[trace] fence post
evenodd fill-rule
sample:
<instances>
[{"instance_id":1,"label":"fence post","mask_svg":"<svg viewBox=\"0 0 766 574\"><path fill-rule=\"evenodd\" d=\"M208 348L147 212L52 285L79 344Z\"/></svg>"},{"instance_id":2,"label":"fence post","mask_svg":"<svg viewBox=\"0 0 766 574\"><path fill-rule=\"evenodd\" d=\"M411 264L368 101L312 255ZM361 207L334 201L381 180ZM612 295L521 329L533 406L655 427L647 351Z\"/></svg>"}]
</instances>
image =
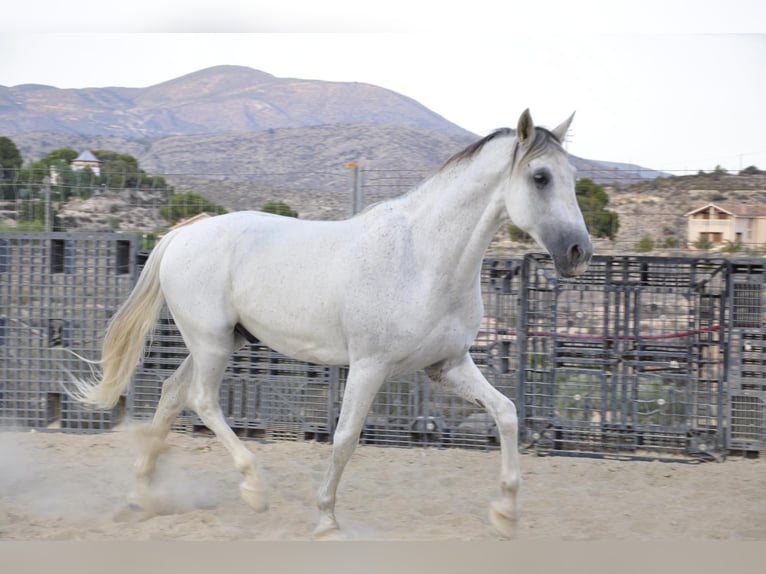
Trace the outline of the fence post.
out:
<instances>
[{"instance_id":1,"label":"fence post","mask_svg":"<svg viewBox=\"0 0 766 574\"><path fill-rule=\"evenodd\" d=\"M530 267L530 258L526 255L521 262L521 278L518 296L519 309L516 328L518 351L518 381L516 399L519 435L519 440L526 440L525 434L526 420L526 392L527 346L528 304L528 291Z\"/></svg>"},{"instance_id":2,"label":"fence post","mask_svg":"<svg viewBox=\"0 0 766 574\"><path fill-rule=\"evenodd\" d=\"M352 214L354 215L362 211L365 206L365 199L362 184L362 179L363 173L357 162L352 160L346 164L347 169L351 169L352 191Z\"/></svg>"},{"instance_id":3,"label":"fence post","mask_svg":"<svg viewBox=\"0 0 766 574\"><path fill-rule=\"evenodd\" d=\"M43 178L44 190L44 228L45 232L51 232L50 221L50 189L51 179L48 175Z\"/></svg>"}]
</instances>

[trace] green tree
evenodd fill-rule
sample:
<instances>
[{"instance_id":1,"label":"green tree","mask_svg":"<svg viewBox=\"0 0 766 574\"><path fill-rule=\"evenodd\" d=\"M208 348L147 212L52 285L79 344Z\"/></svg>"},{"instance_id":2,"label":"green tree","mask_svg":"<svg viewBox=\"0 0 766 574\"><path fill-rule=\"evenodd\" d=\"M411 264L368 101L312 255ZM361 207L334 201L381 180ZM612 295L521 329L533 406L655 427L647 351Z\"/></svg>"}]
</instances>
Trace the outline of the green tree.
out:
<instances>
[{"instance_id":1,"label":"green tree","mask_svg":"<svg viewBox=\"0 0 766 574\"><path fill-rule=\"evenodd\" d=\"M167 205L160 208L159 212L161 217L173 224L203 212L218 214L226 213L226 209L219 205L212 203L203 196L194 192L183 192L171 196Z\"/></svg>"},{"instance_id":2,"label":"green tree","mask_svg":"<svg viewBox=\"0 0 766 574\"><path fill-rule=\"evenodd\" d=\"M575 189L578 202L590 234L599 238L607 237L613 240L619 229L619 218L617 214L606 209L609 199L604 187L599 185L587 178L583 178L576 181Z\"/></svg>"},{"instance_id":3,"label":"green tree","mask_svg":"<svg viewBox=\"0 0 766 574\"><path fill-rule=\"evenodd\" d=\"M93 150L93 154L101 161L100 176L93 184L102 184L113 189L133 189L148 188L165 190L170 188L162 176L151 176L141 169L137 159L129 154L125 154L110 150Z\"/></svg>"},{"instance_id":4,"label":"green tree","mask_svg":"<svg viewBox=\"0 0 766 574\"><path fill-rule=\"evenodd\" d=\"M60 160L69 164L78 157L77 151L71 148L59 148L49 153L44 157L42 161L49 164L54 161Z\"/></svg>"},{"instance_id":5,"label":"green tree","mask_svg":"<svg viewBox=\"0 0 766 574\"><path fill-rule=\"evenodd\" d=\"M0 198L5 199L14 199L16 190L18 171L22 165L23 161L20 151L13 141L9 137L2 136L0 139Z\"/></svg>"},{"instance_id":6,"label":"green tree","mask_svg":"<svg viewBox=\"0 0 766 574\"><path fill-rule=\"evenodd\" d=\"M82 169L76 170L67 169L68 176L67 178L68 186L66 196L76 195L85 198L90 197L98 186L100 181L100 177L96 175L90 167L86 167Z\"/></svg>"},{"instance_id":7,"label":"green tree","mask_svg":"<svg viewBox=\"0 0 766 574\"><path fill-rule=\"evenodd\" d=\"M69 148L61 148L49 153L40 160L30 162L18 172L18 185L23 188L24 192L30 195L34 195L39 192L43 185L44 179L49 176L52 180L52 190L54 194L59 193L63 196L63 190L70 186L72 178L70 165L71 159L77 156L77 152Z\"/></svg>"},{"instance_id":8,"label":"green tree","mask_svg":"<svg viewBox=\"0 0 766 574\"><path fill-rule=\"evenodd\" d=\"M293 209L287 204L281 201L270 201L262 206L261 211L274 214L291 217L298 218L298 212Z\"/></svg>"},{"instance_id":9,"label":"green tree","mask_svg":"<svg viewBox=\"0 0 766 574\"><path fill-rule=\"evenodd\" d=\"M100 181L113 189L132 188L137 187L140 170L137 159L130 155L108 150L93 150L92 154L102 162L100 169L101 174Z\"/></svg>"}]
</instances>

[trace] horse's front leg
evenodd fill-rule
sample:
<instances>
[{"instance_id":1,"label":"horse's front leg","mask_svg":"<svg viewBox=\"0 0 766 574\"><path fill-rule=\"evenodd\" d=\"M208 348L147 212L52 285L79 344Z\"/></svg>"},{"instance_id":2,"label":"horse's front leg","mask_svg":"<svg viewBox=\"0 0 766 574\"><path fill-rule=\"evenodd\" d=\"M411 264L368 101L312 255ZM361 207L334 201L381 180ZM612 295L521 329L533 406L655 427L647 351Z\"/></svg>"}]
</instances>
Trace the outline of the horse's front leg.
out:
<instances>
[{"instance_id":1,"label":"horse's front leg","mask_svg":"<svg viewBox=\"0 0 766 574\"><path fill-rule=\"evenodd\" d=\"M506 537L514 537L519 516L519 490L522 482L518 446L518 419L514 403L490 384L476 366L468 353L462 359L456 362L445 362L426 369L427 374L435 382L444 386L461 397L484 408L495 420L499 433L501 448L500 498L491 503L489 513L490 521L498 532Z\"/></svg>"},{"instance_id":2,"label":"horse's front leg","mask_svg":"<svg viewBox=\"0 0 766 574\"><path fill-rule=\"evenodd\" d=\"M344 469L358 443L365 419L375 396L387 376L387 369L384 365L355 363L350 366L343 396L341 410L334 435L331 459L325 478L318 491L319 522L314 532L315 537L323 536L339 530L335 512L335 508L337 489Z\"/></svg>"}]
</instances>

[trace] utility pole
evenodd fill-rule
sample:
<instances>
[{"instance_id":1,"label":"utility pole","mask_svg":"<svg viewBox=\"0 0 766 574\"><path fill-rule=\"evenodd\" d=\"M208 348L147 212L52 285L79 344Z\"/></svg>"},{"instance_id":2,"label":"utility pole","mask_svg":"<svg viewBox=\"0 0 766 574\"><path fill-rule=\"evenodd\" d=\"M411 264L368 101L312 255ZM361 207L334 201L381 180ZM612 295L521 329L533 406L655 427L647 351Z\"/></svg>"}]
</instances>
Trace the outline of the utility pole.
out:
<instances>
[{"instance_id":1,"label":"utility pole","mask_svg":"<svg viewBox=\"0 0 766 574\"><path fill-rule=\"evenodd\" d=\"M51 179L48 175L43 178L44 190L44 228L47 233L51 230L50 225L50 189Z\"/></svg>"},{"instance_id":2,"label":"utility pole","mask_svg":"<svg viewBox=\"0 0 766 574\"><path fill-rule=\"evenodd\" d=\"M352 203L352 214L354 215L362 211L365 207L365 200L362 182L362 171L356 162L352 160L347 163L345 167L351 171Z\"/></svg>"}]
</instances>

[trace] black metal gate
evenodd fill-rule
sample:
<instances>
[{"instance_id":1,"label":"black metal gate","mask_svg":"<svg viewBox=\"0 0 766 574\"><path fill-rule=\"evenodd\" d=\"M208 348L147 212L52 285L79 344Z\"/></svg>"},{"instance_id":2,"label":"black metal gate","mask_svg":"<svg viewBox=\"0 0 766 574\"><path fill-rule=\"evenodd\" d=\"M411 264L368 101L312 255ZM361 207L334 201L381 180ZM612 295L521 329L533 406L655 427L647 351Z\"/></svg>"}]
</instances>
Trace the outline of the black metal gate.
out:
<instances>
[{"instance_id":1,"label":"black metal gate","mask_svg":"<svg viewBox=\"0 0 766 574\"><path fill-rule=\"evenodd\" d=\"M112 313L130 293L136 278L136 262L137 239L133 236L110 233L14 233L0 233L0 420L7 425L37 428L52 427L75 430L101 430L111 428L126 406L123 401L114 411L93 411L72 403L60 387L70 373L80 377L90 376L89 366L61 349L74 349L85 357L98 358L103 331Z\"/></svg>"},{"instance_id":2,"label":"black metal gate","mask_svg":"<svg viewBox=\"0 0 766 574\"><path fill-rule=\"evenodd\" d=\"M558 279L547 256L528 256L525 261L521 354L522 372L520 400L523 424L530 440L541 450L615 452L638 452L642 450L695 453L720 450L725 446L724 409L725 312L728 261L713 259L638 257L595 257L585 275L571 280Z\"/></svg>"}]
</instances>

